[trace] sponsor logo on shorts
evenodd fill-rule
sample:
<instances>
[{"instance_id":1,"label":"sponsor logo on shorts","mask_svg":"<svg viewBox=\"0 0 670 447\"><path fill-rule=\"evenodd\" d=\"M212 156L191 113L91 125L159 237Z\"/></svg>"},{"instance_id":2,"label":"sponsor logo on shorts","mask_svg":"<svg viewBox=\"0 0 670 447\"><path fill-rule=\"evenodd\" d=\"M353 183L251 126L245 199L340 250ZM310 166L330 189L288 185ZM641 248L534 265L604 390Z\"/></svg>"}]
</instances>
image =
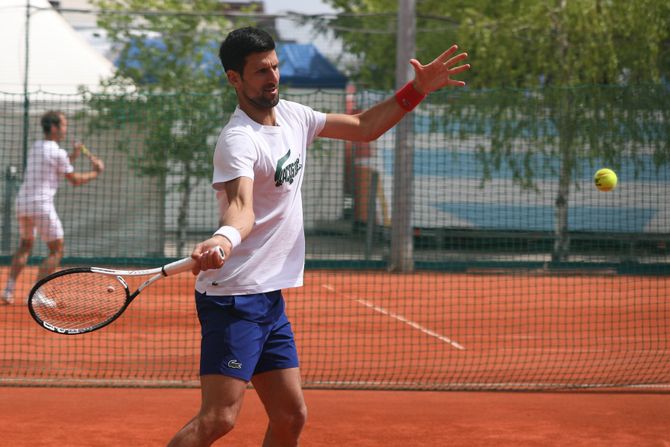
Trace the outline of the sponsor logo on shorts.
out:
<instances>
[{"instance_id":1,"label":"sponsor logo on shorts","mask_svg":"<svg viewBox=\"0 0 670 447\"><path fill-rule=\"evenodd\" d=\"M240 369L242 368L242 364L238 361L234 359L232 360L230 360L227 364L228 368L236 369Z\"/></svg>"}]
</instances>

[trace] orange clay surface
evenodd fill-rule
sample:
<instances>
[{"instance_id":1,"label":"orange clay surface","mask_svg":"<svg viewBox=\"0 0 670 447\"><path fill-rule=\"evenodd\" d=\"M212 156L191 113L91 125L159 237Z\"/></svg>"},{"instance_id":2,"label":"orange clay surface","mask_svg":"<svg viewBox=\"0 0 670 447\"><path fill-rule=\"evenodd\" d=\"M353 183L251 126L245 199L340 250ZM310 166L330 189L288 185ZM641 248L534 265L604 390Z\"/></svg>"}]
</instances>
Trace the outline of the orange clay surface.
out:
<instances>
[{"instance_id":1,"label":"orange clay surface","mask_svg":"<svg viewBox=\"0 0 670 447\"><path fill-rule=\"evenodd\" d=\"M591 393L532 393L349 391L305 390L310 416L302 438L302 446L516 446L670 446L670 395L659 394ZM60 388L36 388L0 387L0 445L17 447L22 446L164 446L180 427L196 413L200 398L198 389ZM237 426L228 436L214 445L261 446L266 417L254 391L249 389Z\"/></svg>"},{"instance_id":2,"label":"orange clay surface","mask_svg":"<svg viewBox=\"0 0 670 447\"><path fill-rule=\"evenodd\" d=\"M307 271L304 287L286 290L287 311L295 332L301 361L301 374L307 387L318 388L460 390L557 389L641 384L666 391L670 383L668 326L670 313L670 277L461 274L422 272L395 275L384 272ZM0 307L0 384L79 386L83 385L197 385L200 335L193 297L193 276L185 273L149 286L117 321L102 330L80 336L62 336L46 331L34 323L22 302ZM28 294L28 284L21 285L20 294Z\"/></svg>"},{"instance_id":3,"label":"orange clay surface","mask_svg":"<svg viewBox=\"0 0 670 447\"><path fill-rule=\"evenodd\" d=\"M368 273L309 271L305 287L287 291L287 310L295 326L305 383L327 388L330 379L364 387L392 386L421 379L433 383L520 383L529 386L539 383L608 383L633 377L667 390L667 329L669 277L585 277L437 274L391 275L381 272ZM540 392L372 391L307 389L308 419L301 446L590 446L670 446L670 394L643 392ZM0 309L0 378L11 384L87 382L114 383L161 380L197 385L198 326L192 299L192 277L180 275L149 288L115 324L83 337L62 337L37 327L21 302ZM198 388L91 388L2 386L0 392L0 446L163 446L198 410L200 399ZM249 389L236 429L216 445L260 446L267 419L255 392ZM19 292L27 294L28 284L23 283Z\"/></svg>"}]
</instances>

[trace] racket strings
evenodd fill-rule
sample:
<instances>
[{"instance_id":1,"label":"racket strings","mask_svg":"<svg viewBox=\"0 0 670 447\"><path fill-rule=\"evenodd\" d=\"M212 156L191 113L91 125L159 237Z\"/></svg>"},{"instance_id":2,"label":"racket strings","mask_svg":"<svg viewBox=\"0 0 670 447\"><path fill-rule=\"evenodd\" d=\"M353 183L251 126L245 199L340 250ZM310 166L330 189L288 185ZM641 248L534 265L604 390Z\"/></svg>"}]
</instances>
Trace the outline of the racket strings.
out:
<instances>
[{"instance_id":1,"label":"racket strings","mask_svg":"<svg viewBox=\"0 0 670 447\"><path fill-rule=\"evenodd\" d=\"M121 310L125 304L127 297L127 289L116 277L87 271L58 276L44 283L34 294L32 298L32 306L36 316L45 322L55 327L68 330L88 328L102 324L114 318Z\"/></svg>"}]
</instances>

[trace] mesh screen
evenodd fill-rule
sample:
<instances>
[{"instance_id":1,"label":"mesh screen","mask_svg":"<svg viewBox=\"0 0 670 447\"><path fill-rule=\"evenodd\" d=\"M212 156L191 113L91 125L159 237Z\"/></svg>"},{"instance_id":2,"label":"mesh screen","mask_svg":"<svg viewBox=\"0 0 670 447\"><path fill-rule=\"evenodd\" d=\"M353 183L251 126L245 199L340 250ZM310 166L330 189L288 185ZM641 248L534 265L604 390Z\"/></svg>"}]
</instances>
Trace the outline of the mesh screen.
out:
<instances>
[{"instance_id":1,"label":"mesh screen","mask_svg":"<svg viewBox=\"0 0 670 447\"><path fill-rule=\"evenodd\" d=\"M668 88L639 86L526 91L462 91L431 95L408 119L413 129L406 141L397 143L395 129L367 144L318 139L309 150L303 186L304 219L307 242L305 287L285 291L287 310L296 334L305 386L335 388L452 389L568 389L614 387L666 389L670 383L670 247ZM13 95L0 95L0 214L3 220L0 250L0 280L3 286L19 241L14 199L21 184L27 147L40 136L39 117L46 109L62 109L69 118L70 134L62 146L68 149L79 140L105 161L106 170L97 180L76 188L62 181L55 202L66 233L63 267L91 265L127 269L155 267L186 255L218 227L217 204L209 184L214 141L232 109L211 97L162 95L131 98L63 96L32 94L26 123L23 104ZM193 300L194 279L189 273L163 279L145 290L117 322L85 336L58 336L33 324L24 301L37 277L37 266L46 254L46 245L37 239L27 269L20 275L12 304L0 307L0 384L197 386L200 333ZM290 90L283 96L323 111L345 112L374 103L390 93ZM395 146L411 151L411 191L396 190ZM409 243L394 244L398 200L406 198L410 216ZM603 194L594 187L592 176L599 167L612 167L620 177L617 189ZM207 109L212 128L192 129L192 112ZM397 258L410 258L411 268L398 273ZM77 172L91 169L83 156L74 163ZM579 106L566 111L558 95Z\"/></svg>"}]
</instances>

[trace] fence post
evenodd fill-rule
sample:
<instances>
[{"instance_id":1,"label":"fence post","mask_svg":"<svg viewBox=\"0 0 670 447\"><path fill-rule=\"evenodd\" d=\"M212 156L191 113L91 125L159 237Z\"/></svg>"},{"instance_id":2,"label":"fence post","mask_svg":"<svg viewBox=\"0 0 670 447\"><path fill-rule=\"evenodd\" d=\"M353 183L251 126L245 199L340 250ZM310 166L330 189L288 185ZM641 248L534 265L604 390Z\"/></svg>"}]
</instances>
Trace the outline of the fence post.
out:
<instances>
[{"instance_id":1,"label":"fence post","mask_svg":"<svg viewBox=\"0 0 670 447\"><path fill-rule=\"evenodd\" d=\"M12 227L11 223L12 211L12 207L14 199L14 193L18 178L18 167L11 165L5 169L4 202L2 224L2 245L1 247L3 252L9 252L11 247L11 231Z\"/></svg>"},{"instance_id":2,"label":"fence post","mask_svg":"<svg viewBox=\"0 0 670 447\"><path fill-rule=\"evenodd\" d=\"M365 259L370 261L373 251L374 237L376 222L376 205L379 175L376 170L372 170L370 175L367 204L366 240L365 247Z\"/></svg>"},{"instance_id":3,"label":"fence post","mask_svg":"<svg viewBox=\"0 0 670 447\"><path fill-rule=\"evenodd\" d=\"M413 251L412 211L413 205L413 146L409 141L412 134L412 115L408 114L396 125L396 137L394 161L391 236L391 261L389 266L390 270L400 272L410 272L414 270ZM415 22L416 0L398 0L397 56L396 61L396 88L400 88L409 80L411 67L408 61L414 57L415 47Z\"/></svg>"}]
</instances>

